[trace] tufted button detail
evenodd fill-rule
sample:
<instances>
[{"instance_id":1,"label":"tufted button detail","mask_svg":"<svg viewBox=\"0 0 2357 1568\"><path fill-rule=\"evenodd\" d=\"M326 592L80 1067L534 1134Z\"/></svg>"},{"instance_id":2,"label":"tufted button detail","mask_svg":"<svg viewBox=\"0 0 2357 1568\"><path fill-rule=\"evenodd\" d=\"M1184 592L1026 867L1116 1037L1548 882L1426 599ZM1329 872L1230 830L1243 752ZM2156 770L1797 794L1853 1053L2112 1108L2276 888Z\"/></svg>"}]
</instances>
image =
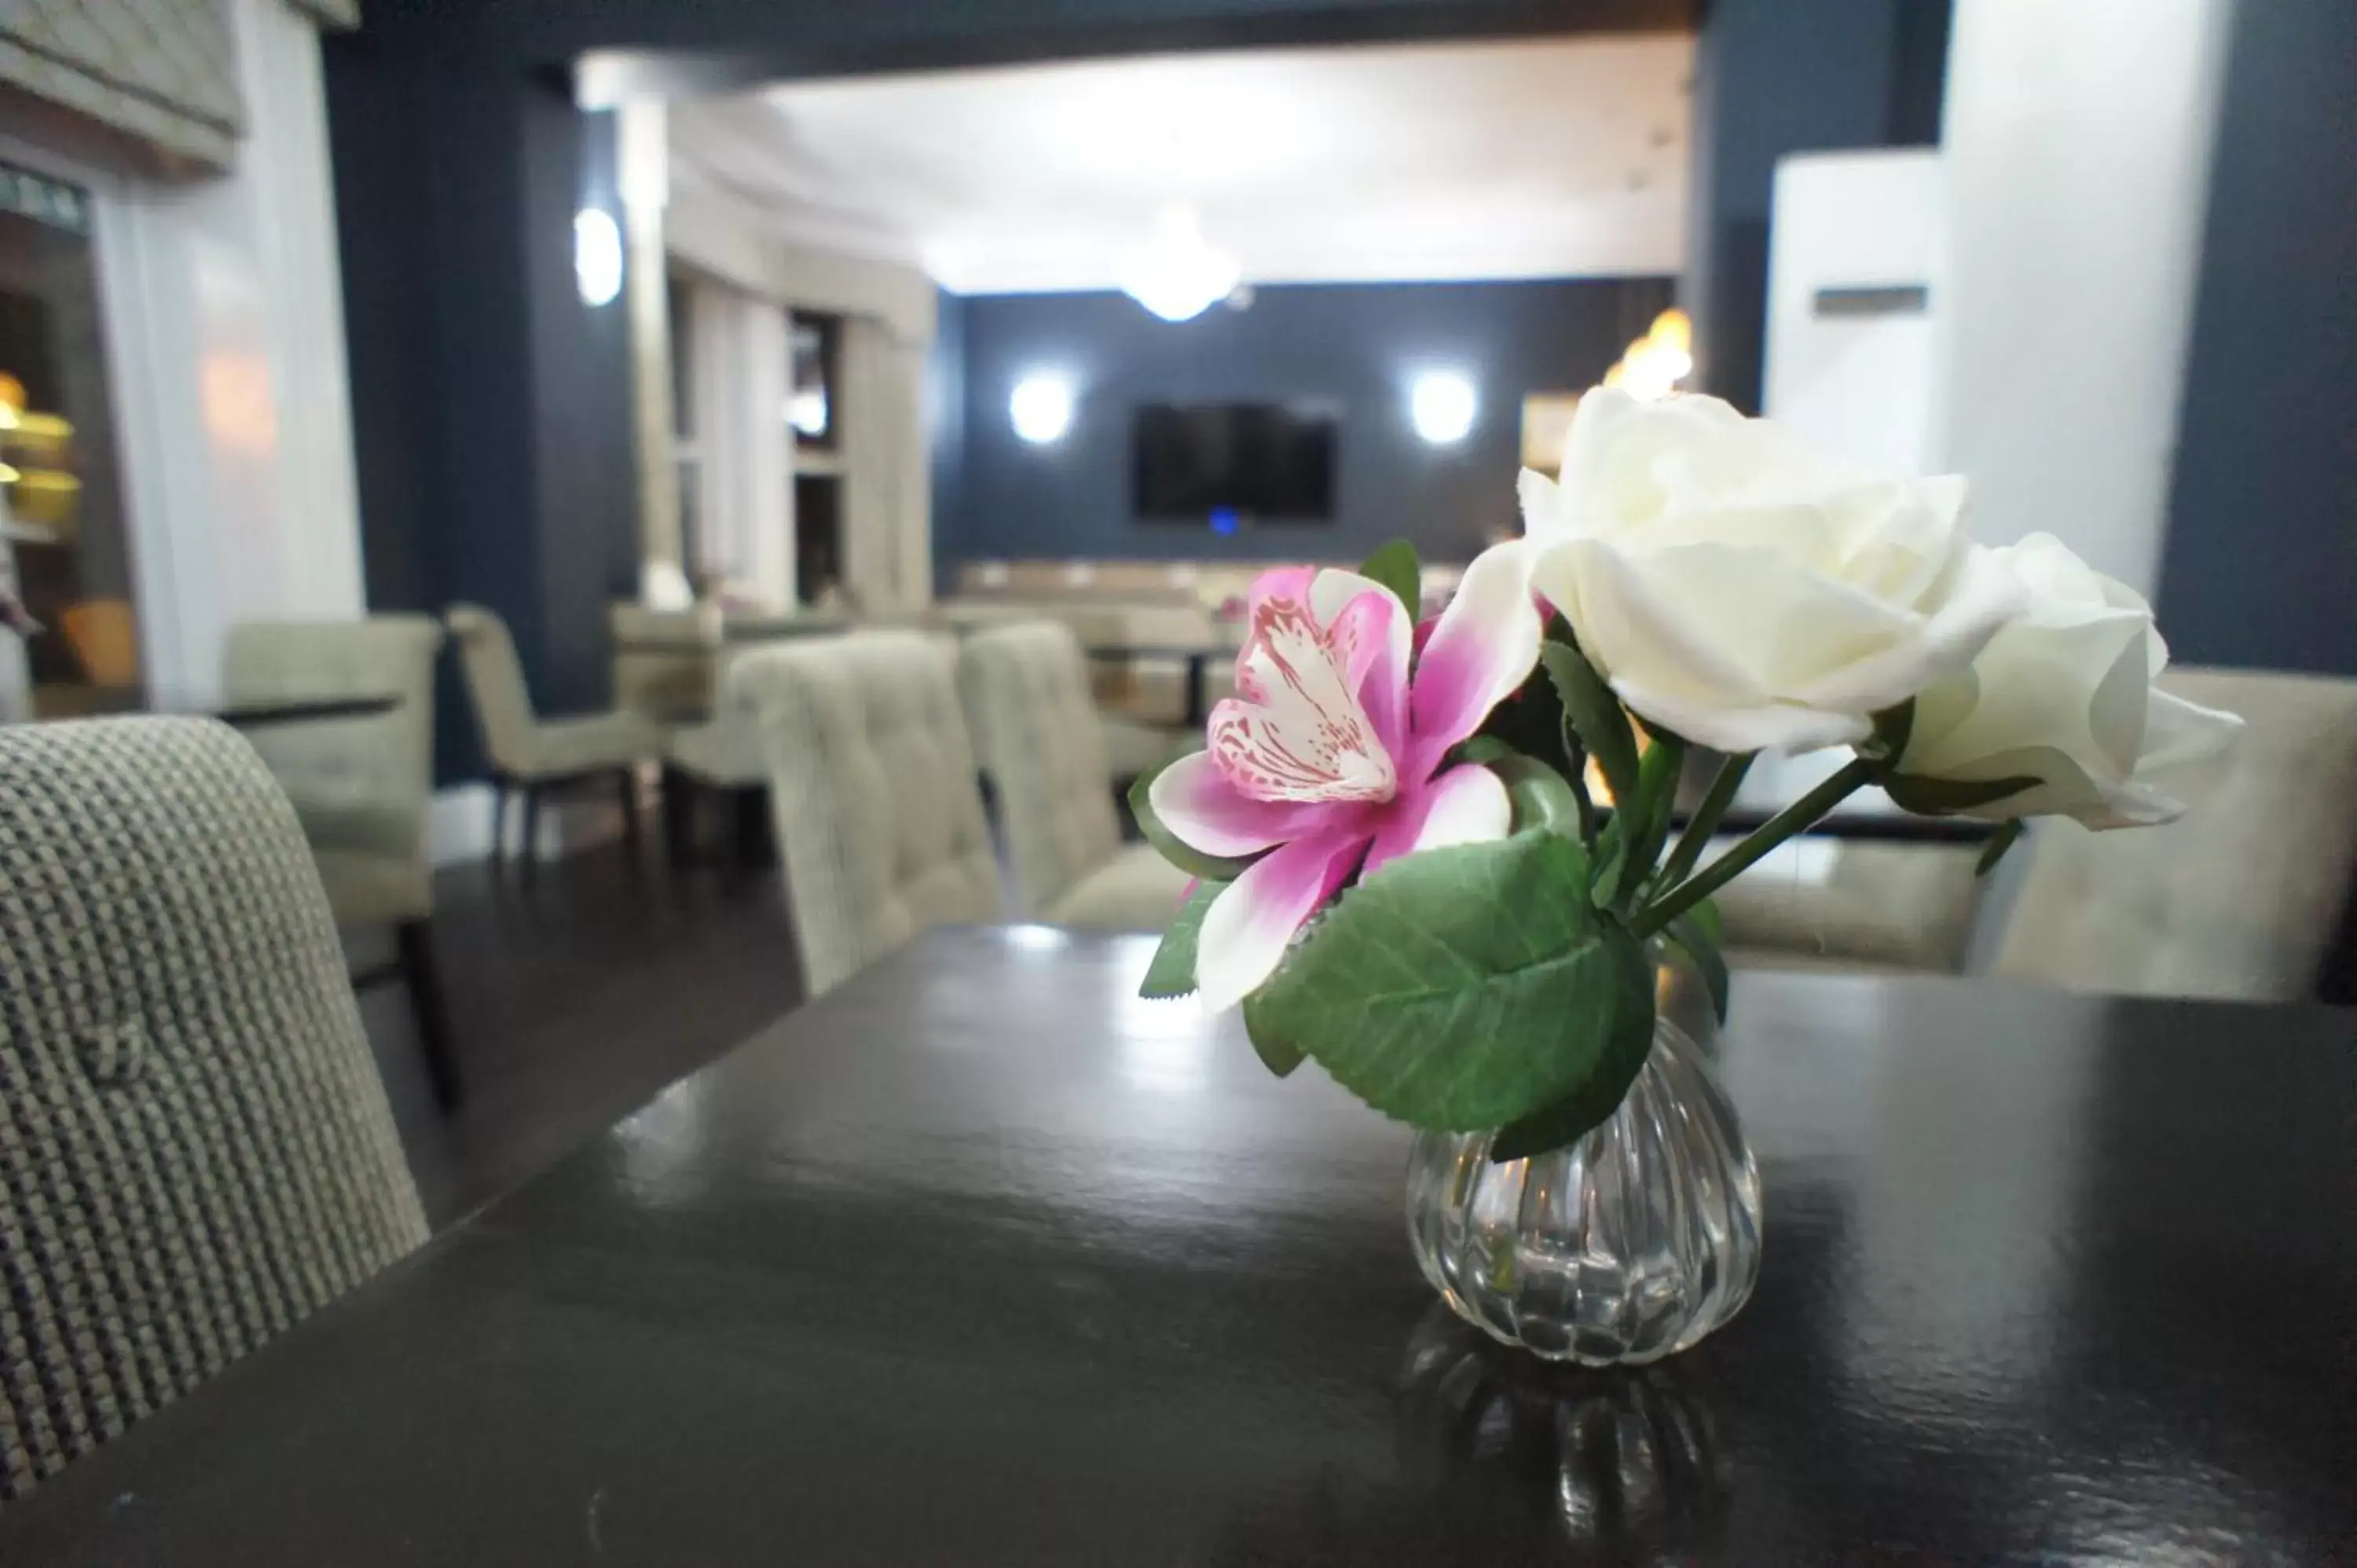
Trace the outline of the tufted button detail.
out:
<instances>
[{"instance_id":1,"label":"tufted button detail","mask_svg":"<svg viewBox=\"0 0 2357 1568\"><path fill-rule=\"evenodd\" d=\"M73 1036L74 1053L87 1079L101 1087L115 1087L130 1083L138 1077L146 1055L146 1036L145 1029L135 1023L125 1025L95 1025L81 1026Z\"/></svg>"}]
</instances>

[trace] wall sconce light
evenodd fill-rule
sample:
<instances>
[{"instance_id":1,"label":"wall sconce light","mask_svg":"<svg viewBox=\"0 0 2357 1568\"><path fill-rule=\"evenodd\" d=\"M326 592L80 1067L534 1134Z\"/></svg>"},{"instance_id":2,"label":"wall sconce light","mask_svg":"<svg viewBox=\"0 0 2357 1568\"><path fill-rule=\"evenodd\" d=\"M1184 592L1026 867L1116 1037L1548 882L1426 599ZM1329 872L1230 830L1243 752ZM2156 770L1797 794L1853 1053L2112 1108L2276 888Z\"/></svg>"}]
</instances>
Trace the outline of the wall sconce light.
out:
<instances>
[{"instance_id":1,"label":"wall sconce light","mask_svg":"<svg viewBox=\"0 0 2357 1568\"><path fill-rule=\"evenodd\" d=\"M1409 399L1411 422L1417 435L1428 443L1444 446L1460 440L1469 433L1478 410L1478 395L1469 379L1455 371L1428 371L1418 375L1412 383Z\"/></svg>"},{"instance_id":2,"label":"wall sconce light","mask_svg":"<svg viewBox=\"0 0 2357 1568\"><path fill-rule=\"evenodd\" d=\"M1017 381L1009 400L1009 415L1016 434L1026 442L1037 445L1055 442L1065 435L1072 420L1074 402L1073 391L1068 378L1050 372L1033 372Z\"/></svg>"},{"instance_id":3,"label":"wall sconce light","mask_svg":"<svg viewBox=\"0 0 2357 1568\"><path fill-rule=\"evenodd\" d=\"M577 212L574 220L575 262L578 292L585 305L594 307L611 303L620 293L623 272L623 247L619 227L611 215L599 208L585 208Z\"/></svg>"}]
</instances>

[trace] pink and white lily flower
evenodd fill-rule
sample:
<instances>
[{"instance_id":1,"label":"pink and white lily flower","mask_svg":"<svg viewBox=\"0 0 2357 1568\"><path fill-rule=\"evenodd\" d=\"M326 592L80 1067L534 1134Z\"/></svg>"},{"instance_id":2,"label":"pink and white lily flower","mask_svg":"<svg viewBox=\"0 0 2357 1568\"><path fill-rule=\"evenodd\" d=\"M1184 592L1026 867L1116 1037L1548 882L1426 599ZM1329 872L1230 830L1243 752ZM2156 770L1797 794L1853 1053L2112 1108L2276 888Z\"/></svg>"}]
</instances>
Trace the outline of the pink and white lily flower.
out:
<instances>
[{"instance_id":1,"label":"pink and white lily flower","mask_svg":"<svg viewBox=\"0 0 2357 1568\"><path fill-rule=\"evenodd\" d=\"M1199 995L1214 1010L1235 1004L1275 972L1292 937L1358 868L1372 872L1404 853L1506 837L1512 812L1503 781L1479 764L1440 768L1446 753L1477 731L1494 706L1523 683L1538 660L1543 624L1532 596L1523 541L1488 549L1468 568L1457 594L1417 653L1412 618L1387 588L1354 572L1297 568L1264 574L1250 592L1248 637L1236 666L1237 696L1219 703L1209 718L1209 749L1174 763L1150 786L1149 803L1173 834L1202 854L1227 858L1262 854L1211 904L1200 930L1196 975Z\"/></svg>"}]
</instances>

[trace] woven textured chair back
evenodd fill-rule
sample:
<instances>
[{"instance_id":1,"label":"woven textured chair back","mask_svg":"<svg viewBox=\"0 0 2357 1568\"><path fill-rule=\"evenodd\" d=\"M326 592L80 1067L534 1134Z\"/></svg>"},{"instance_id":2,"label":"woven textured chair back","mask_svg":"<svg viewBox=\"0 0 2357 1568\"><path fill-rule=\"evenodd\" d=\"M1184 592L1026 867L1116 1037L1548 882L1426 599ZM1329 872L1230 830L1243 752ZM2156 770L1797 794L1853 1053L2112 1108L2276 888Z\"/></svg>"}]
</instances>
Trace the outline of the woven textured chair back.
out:
<instances>
[{"instance_id":1,"label":"woven textured chair back","mask_svg":"<svg viewBox=\"0 0 2357 1568\"><path fill-rule=\"evenodd\" d=\"M229 729L208 721L145 718L0 728L0 1498L12 1498L191 1389L421 1243L426 1230L361 1026L329 911L296 816L253 751Z\"/></svg>"}]
</instances>

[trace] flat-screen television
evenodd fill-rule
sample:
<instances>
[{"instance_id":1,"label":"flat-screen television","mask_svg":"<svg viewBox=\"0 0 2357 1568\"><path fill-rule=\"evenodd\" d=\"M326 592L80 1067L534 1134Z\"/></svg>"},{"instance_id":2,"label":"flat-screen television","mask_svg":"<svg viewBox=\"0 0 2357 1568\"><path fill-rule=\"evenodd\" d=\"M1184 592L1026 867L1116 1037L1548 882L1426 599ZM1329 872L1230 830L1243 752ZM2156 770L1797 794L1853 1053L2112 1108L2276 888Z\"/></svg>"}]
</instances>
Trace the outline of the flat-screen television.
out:
<instances>
[{"instance_id":1,"label":"flat-screen television","mask_svg":"<svg viewBox=\"0 0 2357 1568\"><path fill-rule=\"evenodd\" d=\"M1279 521L1320 521L1332 518L1338 418L1331 411L1302 404L1142 404L1135 413L1132 453L1135 513L1144 520L1202 522L1223 515Z\"/></svg>"}]
</instances>

